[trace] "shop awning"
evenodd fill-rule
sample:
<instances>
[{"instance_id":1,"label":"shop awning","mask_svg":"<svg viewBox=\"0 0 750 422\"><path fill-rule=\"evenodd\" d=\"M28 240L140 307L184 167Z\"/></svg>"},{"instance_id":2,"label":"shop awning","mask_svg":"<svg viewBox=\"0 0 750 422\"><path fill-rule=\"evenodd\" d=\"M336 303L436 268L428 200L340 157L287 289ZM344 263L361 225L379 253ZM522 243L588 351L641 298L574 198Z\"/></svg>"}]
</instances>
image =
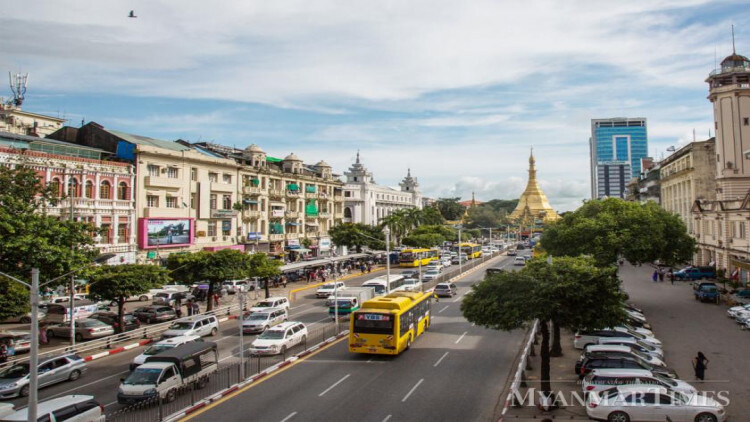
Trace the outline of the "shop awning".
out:
<instances>
[{"instance_id":1,"label":"shop awning","mask_svg":"<svg viewBox=\"0 0 750 422\"><path fill-rule=\"evenodd\" d=\"M297 184L292 183L287 185L287 189L290 191L299 191L299 185Z\"/></svg>"},{"instance_id":2,"label":"shop awning","mask_svg":"<svg viewBox=\"0 0 750 422\"><path fill-rule=\"evenodd\" d=\"M305 248L293 248L287 247L286 249L290 251L301 253L308 253L312 250Z\"/></svg>"},{"instance_id":3,"label":"shop awning","mask_svg":"<svg viewBox=\"0 0 750 422\"><path fill-rule=\"evenodd\" d=\"M314 193L316 192L316 188L315 186L311 186L307 185L305 190L306 192L310 193Z\"/></svg>"},{"instance_id":4,"label":"shop awning","mask_svg":"<svg viewBox=\"0 0 750 422\"><path fill-rule=\"evenodd\" d=\"M287 224L285 225L296 226L302 225L300 223L296 222L289 221L285 223Z\"/></svg>"},{"instance_id":5,"label":"shop awning","mask_svg":"<svg viewBox=\"0 0 750 422\"><path fill-rule=\"evenodd\" d=\"M248 205L252 205L260 203L256 200L243 199L242 203Z\"/></svg>"},{"instance_id":6,"label":"shop awning","mask_svg":"<svg viewBox=\"0 0 750 422\"><path fill-rule=\"evenodd\" d=\"M282 159L273 157L267 156L266 159L267 162L278 163L276 162L280 162L284 161Z\"/></svg>"},{"instance_id":7,"label":"shop awning","mask_svg":"<svg viewBox=\"0 0 750 422\"><path fill-rule=\"evenodd\" d=\"M252 186L258 186L260 184L260 180L256 178L252 179L251 178L250 182Z\"/></svg>"}]
</instances>

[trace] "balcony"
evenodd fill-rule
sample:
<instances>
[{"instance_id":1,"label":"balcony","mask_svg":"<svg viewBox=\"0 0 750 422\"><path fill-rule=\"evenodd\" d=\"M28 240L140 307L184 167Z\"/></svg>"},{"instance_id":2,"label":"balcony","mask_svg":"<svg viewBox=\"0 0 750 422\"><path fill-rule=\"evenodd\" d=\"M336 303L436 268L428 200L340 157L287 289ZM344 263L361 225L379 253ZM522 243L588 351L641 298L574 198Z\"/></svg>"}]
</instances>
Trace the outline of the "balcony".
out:
<instances>
[{"instance_id":1,"label":"balcony","mask_svg":"<svg viewBox=\"0 0 750 422\"><path fill-rule=\"evenodd\" d=\"M178 189L182 187L183 183L181 179L177 178L173 178L154 176L146 176L144 179L144 185L147 187L155 187L173 189Z\"/></svg>"},{"instance_id":2,"label":"balcony","mask_svg":"<svg viewBox=\"0 0 750 422\"><path fill-rule=\"evenodd\" d=\"M229 183L210 182L210 190L213 192L220 192L231 193L235 191L235 187L236 185Z\"/></svg>"},{"instance_id":3,"label":"balcony","mask_svg":"<svg viewBox=\"0 0 750 422\"><path fill-rule=\"evenodd\" d=\"M326 219L331 217L331 214L328 212L319 212L318 217L321 218Z\"/></svg>"},{"instance_id":4,"label":"balcony","mask_svg":"<svg viewBox=\"0 0 750 422\"><path fill-rule=\"evenodd\" d=\"M343 219L343 212L335 212L334 214L334 218L337 219Z\"/></svg>"},{"instance_id":5,"label":"balcony","mask_svg":"<svg viewBox=\"0 0 750 422\"><path fill-rule=\"evenodd\" d=\"M284 239L284 234L271 234L267 237L269 237L269 241L283 241Z\"/></svg>"},{"instance_id":6,"label":"balcony","mask_svg":"<svg viewBox=\"0 0 750 422\"><path fill-rule=\"evenodd\" d=\"M287 239L297 239L299 236L299 234L297 233L287 233L286 236Z\"/></svg>"},{"instance_id":7,"label":"balcony","mask_svg":"<svg viewBox=\"0 0 750 422\"><path fill-rule=\"evenodd\" d=\"M261 188L258 186L244 186L242 190L242 193L246 195L260 195L261 193Z\"/></svg>"},{"instance_id":8,"label":"balcony","mask_svg":"<svg viewBox=\"0 0 750 422\"><path fill-rule=\"evenodd\" d=\"M299 212L295 211L286 211L285 213L285 217L288 218L299 218L300 214Z\"/></svg>"},{"instance_id":9,"label":"balcony","mask_svg":"<svg viewBox=\"0 0 750 422\"><path fill-rule=\"evenodd\" d=\"M305 194L305 198L310 199L317 199L318 197L318 193L312 192L306 192Z\"/></svg>"},{"instance_id":10,"label":"balcony","mask_svg":"<svg viewBox=\"0 0 750 422\"><path fill-rule=\"evenodd\" d=\"M285 191L281 189L269 189L268 191L268 195L272 198L282 198L284 195Z\"/></svg>"},{"instance_id":11,"label":"balcony","mask_svg":"<svg viewBox=\"0 0 750 422\"><path fill-rule=\"evenodd\" d=\"M257 210L245 210L243 213L244 218L256 219L260 217L261 216L261 212Z\"/></svg>"},{"instance_id":12,"label":"balcony","mask_svg":"<svg viewBox=\"0 0 750 422\"><path fill-rule=\"evenodd\" d=\"M189 208L175 208L157 207L159 208L151 207L144 207L144 217L149 218L189 218Z\"/></svg>"}]
</instances>

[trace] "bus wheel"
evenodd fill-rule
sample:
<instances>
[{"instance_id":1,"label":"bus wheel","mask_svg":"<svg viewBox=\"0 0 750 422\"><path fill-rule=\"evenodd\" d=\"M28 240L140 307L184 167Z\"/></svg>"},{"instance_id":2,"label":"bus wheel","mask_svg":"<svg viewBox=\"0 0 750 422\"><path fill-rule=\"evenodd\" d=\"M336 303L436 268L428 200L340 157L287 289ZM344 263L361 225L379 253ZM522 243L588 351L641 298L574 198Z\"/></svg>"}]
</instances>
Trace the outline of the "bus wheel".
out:
<instances>
[{"instance_id":1,"label":"bus wheel","mask_svg":"<svg viewBox=\"0 0 750 422\"><path fill-rule=\"evenodd\" d=\"M409 337L409 339L407 341L406 350L410 349L412 342L411 337Z\"/></svg>"}]
</instances>

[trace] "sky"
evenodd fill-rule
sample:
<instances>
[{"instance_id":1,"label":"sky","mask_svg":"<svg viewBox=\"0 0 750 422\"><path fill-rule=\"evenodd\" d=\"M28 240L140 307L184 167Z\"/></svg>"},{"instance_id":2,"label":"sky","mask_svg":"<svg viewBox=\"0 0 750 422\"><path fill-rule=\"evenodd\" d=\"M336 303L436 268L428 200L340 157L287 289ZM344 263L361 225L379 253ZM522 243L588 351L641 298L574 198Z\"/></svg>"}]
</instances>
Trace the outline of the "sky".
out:
<instances>
[{"instance_id":1,"label":"sky","mask_svg":"<svg viewBox=\"0 0 750 422\"><path fill-rule=\"evenodd\" d=\"M594 118L639 117L648 118L649 155L662 159L670 147L708 138L713 119L705 77L732 49L731 25L750 23L750 5L745 1L662 0L647 1L468 1L249 0L228 2L139 0L123 1L25 0L22 7L4 7L0 20L5 35L0 47L0 71L30 73L24 110L66 118L72 127L91 120L111 129L168 140L208 141L243 148L255 142L271 156L283 157L292 152L311 164L323 159L342 175L358 153L379 184L396 186L410 168L426 196L470 198L474 191L478 200L517 198L526 186L529 150L534 148L540 185L557 211L572 211L590 196L589 153L590 120ZM750 56L750 26L734 27L737 53ZM0 96L10 97L10 88L0 86ZM127 18L131 9L138 18Z\"/></svg>"}]
</instances>

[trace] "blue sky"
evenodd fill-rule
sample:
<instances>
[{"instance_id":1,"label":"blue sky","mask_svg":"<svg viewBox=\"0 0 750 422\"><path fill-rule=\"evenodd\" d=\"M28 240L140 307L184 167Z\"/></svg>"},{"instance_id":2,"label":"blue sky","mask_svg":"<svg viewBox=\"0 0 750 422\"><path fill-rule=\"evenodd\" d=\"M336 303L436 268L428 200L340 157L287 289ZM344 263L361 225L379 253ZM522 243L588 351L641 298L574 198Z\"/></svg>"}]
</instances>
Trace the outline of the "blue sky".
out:
<instances>
[{"instance_id":1,"label":"blue sky","mask_svg":"<svg viewBox=\"0 0 750 422\"><path fill-rule=\"evenodd\" d=\"M534 146L540 182L553 206L561 211L574 209L589 195L588 146L591 118L648 117L649 153L660 159L669 147L691 141L694 128L698 139L707 138L713 119L704 79L718 61L731 52L731 24L750 23L750 7L746 2L686 0L636 1L531 1L523 2L471 1L251 1L220 3L190 0L111 2L27 0L21 8L6 8L0 21L7 38L0 46L0 70L30 73L25 110L66 117L73 126L91 120L113 129L170 140L208 141L243 147L255 142L275 157L293 152L311 164L323 158L342 174L360 149L363 161L379 183L395 186L410 167L428 196L469 198L474 190L479 200L517 198L525 186L529 147ZM750 55L750 29L740 26L735 28L738 53ZM137 19L125 17L132 8Z\"/></svg>"}]
</instances>

